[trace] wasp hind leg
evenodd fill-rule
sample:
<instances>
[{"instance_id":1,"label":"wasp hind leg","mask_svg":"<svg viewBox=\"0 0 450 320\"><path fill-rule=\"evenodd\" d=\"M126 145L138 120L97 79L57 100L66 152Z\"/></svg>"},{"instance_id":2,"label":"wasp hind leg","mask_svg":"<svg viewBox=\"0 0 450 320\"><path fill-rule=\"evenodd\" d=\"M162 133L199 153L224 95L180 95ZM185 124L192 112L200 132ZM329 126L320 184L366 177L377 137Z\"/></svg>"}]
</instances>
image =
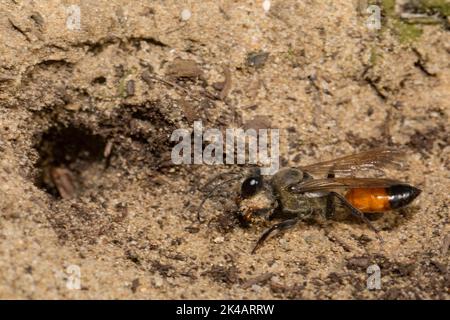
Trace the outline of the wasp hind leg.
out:
<instances>
[{"instance_id":1,"label":"wasp hind leg","mask_svg":"<svg viewBox=\"0 0 450 320\"><path fill-rule=\"evenodd\" d=\"M293 219L289 219L282 222L274 225L265 231L260 237L252 251L253 255L262 245L267 238L275 231L282 232L295 226L299 220L300 219L297 218Z\"/></svg>"},{"instance_id":2,"label":"wasp hind leg","mask_svg":"<svg viewBox=\"0 0 450 320\"><path fill-rule=\"evenodd\" d=\"M359 218L368 225L369 228L376 233L377 236L382 243L384 242L382 238L379 234L379 232L377 228L375 228L368 218L365 216L363 212L362 212L347 201L345 197L340 194L336 192L329 192L331 193L327 196L330 197L334 197L338 199L342 204L345 208L349 209L350 213L354 216ZM327 200L327 204L328 206L328 202Z\"/></svg>"},{"instance_id":3,"label":"wasp hind leg","mask_svg":"<svg viewBox=\"0 0 450 320\"><path fill-rule=\"evenodd\" d=\"M326 200L326 205L325 218L328 219L332 218L333 217L335 213L335 210L334 195L331 193L327 195ZM334 173L329 173L327 176L327 178L333 178L335 177Z\"/></svg>"}]
</instances>

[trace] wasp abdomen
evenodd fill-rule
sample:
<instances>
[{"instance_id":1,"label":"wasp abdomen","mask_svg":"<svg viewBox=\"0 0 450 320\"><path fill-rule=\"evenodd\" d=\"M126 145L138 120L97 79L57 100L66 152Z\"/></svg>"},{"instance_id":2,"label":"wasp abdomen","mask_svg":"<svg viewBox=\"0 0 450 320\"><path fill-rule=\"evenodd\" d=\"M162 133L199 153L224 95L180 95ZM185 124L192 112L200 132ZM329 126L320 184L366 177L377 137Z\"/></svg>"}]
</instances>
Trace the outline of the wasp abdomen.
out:
<instances>
[{"instance_id":1,"label":"wasp abdomen","mask_svg":"<svg viewBox=\"0 0 450 320\"><path fill-rule=\"evenodd\" d=\"M398 209L407 205L413 201L422 191L410 185L395 185L385 188L356 188L349 190L344 197L354 206L363 212L381 212L393 209Z\"/></svg>"},{"instance_id":2,"label":"wasp abdomen","mask_svg":"<svg viewBox=\"0 0 450 320\"><path fill-rule=\"evenodd\" d=\"M411 203L421 192L421 190L412 186L408 185L395 185L387 188L387 192L389 196L389 200L391 209L397 209L405 206Z\"/></svg>"}]
</instances>

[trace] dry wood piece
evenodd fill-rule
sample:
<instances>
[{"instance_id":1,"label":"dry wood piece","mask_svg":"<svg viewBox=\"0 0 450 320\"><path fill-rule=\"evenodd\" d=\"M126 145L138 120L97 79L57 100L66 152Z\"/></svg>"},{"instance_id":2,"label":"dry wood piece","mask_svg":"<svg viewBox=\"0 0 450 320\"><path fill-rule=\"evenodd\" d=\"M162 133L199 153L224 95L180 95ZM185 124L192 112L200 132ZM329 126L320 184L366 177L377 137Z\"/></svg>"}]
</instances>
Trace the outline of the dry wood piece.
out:
<instances>
[{"instance_id":1,"label":"dry wood piece","mask_svg":"<svg viewBox=\"0 0 450 320\"><path fill-rule=\"evenodd\" d=\"M223 87L220 93L219 98L223 101L228 95L231 89L232 82L231 81L231 73L228 67L224 67L224 71L225 79L223 83Z\"/></svg>"},{"instance_id":2,"label":"dry wood piece","mask_svg":"<svg viewBox=\"0 0 450 320\"><path fill-rule=\"evenodd\" d=\"M193 123L195 120L199 119L199 115L192 104L193 103L191 103L183 98L182 97L179 101L179 102L182 107L184 115L186 119L189 123Z\"/></svg>"},{"instance_id":3,"label":"dry wood piece","mask_svg":"<svg viewBox=\"0 0 450 320\"><path fill-rule=\"evenodd\" d=\"M15 30L22 34L27 40L28 41L32 41L32 40L28 34L30 30L24 24L24 22L12 16L10 16L9 15L8 20L13 28Z\"/></svg>"},{"instance_id":4,"label":"dry wood piece","mask_svg":"<svg viewBox=\"0 0 450 320\"><path fill-rule=\"evenodd\" d=\"M187 89L175 83L151 74L149 72L145 71L141 76L143 80L147 82L150 86L150 84L152 80L161 82L172 87L184 92L187 95L193 99L197 101L200 101L200 99L191 94L191 92Z\"/></svg>"},{"instance_id":5,"label":"dry wood piece","mask_svg":"<svg viewBox=\"0 0 450 320\"><path fill-rule=\"evenodd\" d=\"M270 118L266 115L257 115L259 116L255 116L252 120L246 121L246 122L243 127L244 127L244 130L252 129L256 130L263 129L267 129L271 128L271 123Z\"/></svg>"},{"instance_id":6,"label":"dry wood piece","mask_svg":"<svg viewBox=\"0 0 450 320\"><path fill-rule=\"evenodd\" d=\"M151 87L153 86L152 77L149 71L145 71L141 74L141 78Z\"/></svg>"},{"instance_id":7,"label":"dry wood piece","mask_svg":"<svg viewBox=\"0 0 450 320\"><path fill-rule=\"evenodd\" d=\"M329 240L340 245L346 252L351 252L353 251L351 246L350 246L344 241L341 238L334 234L328 233L326 235Z\"/></svg>"},{"instance_id":8,"label":"dry wood piece","mask_svg":"<svg viewBox=\"0 0 450 320\"><path fill-rule=\"evenodd\" d=\"M111 154L113 146L113 142L114 141L110 140L108 141L107 142L107 143L105 147L104 152L103 154L105 158L109 158L109 157Z\"/></svg>"},{"instance_id":9,"label":"dry wood piece","mask_svg":"<svg viewBox=\"0 0 450 320\"><path fill-rule=\"evenodd\" d=\"M137 278L133 280L131 284L131 289L133 293L136 293L137 290L140 285L140 280Z\"/></svg>"},{"instance_id":10,"label":"dry wood piece","mask_svg":"<svg viewBox=\"0 0 450 320\"><path fill-rule=\"evenodd\" d=\"M133 96L135 93L135 81L133 80L129 80L126 85L127 96Z\"/></svg>"},{"instance_id":11,"label":"dry wood piece","mask_svg":"<svg viewBox=\"0 0 450 320\"><path fill-rule=\"evenodd\" d=\"M50 176L52 181L56 187L60 195L64 199L69 199L75 196L76 192L75 180L74 176L68 169L60 167L51 167L50 170Z\"/></svg>"},{"instance_id":12,"label":"dry wood piece","mask_svg":"<svg viewBox=\"0 0 450 320\"><path fill-rule=\"evenodd\" d=\"M245 289L257 284L264 284L273 277L274 274L270 272L269 272L248 280L242 284L242 288L244 288Z\"/></svg>"},{"instance_id":13,"label":"dry wood piece","mask_svg":"<svg viewBox=\"0 0 450 320\"><path fill-rule=\"evenodd\" d=\"M39 12L33 12L31 16L30 17L37 25L40 28L42 28L45 22L44 18L42 16Z\"/></svg>"},{"instance_id":14,"label":"dry wood piece","mask_svg":"<svg viewBox=\"0 0 450 320\"><path fill-rule=\"evenodd\" d=\"M178 58L173 61L173 62L167 69L166 75L172 78L195 78L203 76L203 72L197 63L193 60L186 60Z\"/></svg>"},{"instance_id":15,"label":"dry wood piece","mask_svg":"<svg viewBox=\"0 0 450 320\"><path fill-rule=\"evenodd\" d=\"M15 78L13 77L0 75L0 82L6 82L15 80Z\"/></svg>"},{"instance_id":16,"label":"dry wood piece","mask_svg":"<svg viewBox=\"0 0 450 320\"><path fill-rule=\"evenodd\" d=\"M447 234L444 239L443 244L442 251L442 255L445 256L447 255L450 245L450 234Z\"/></svg>"}]
</instances>

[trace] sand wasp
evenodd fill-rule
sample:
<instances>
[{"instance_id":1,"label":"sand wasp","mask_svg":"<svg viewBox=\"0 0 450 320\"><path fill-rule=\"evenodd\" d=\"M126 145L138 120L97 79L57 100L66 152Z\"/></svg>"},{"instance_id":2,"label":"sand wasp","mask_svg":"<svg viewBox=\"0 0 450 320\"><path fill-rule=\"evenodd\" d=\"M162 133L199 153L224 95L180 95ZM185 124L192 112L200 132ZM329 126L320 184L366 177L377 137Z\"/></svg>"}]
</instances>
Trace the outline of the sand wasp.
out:
<instances>
[{"instance_id":1,"label":"sand wasp","mask_svg":"<svg viewBox=\"0 0 450 320\"><path fill-rule=\"evenodd\" d=\"M258 168L252 168L246 175L240 175L224 182L242 180L236 201L238 217L243 224L250 225L261 219L267 221L282 216L282 221L273 225L263 233L257 242L252 252L253 254L272 233L284 231L295 226L298 222L319 214L328 219L334 216L336 205L340 204L352 214L366 223L372 231L378 232L364 213L383 212L403 208L412 202L422 192L417 188L404 182L391 179L379 178L359 178L354 176L360 173L365 173L373 171L383 172L382 169L388 167L402 167L401 158L405 154L400 150L385 148L379 148L352 155L300 167L291 167L281 168L272 176L262 176Z\"/></svg>"}]
</instances>

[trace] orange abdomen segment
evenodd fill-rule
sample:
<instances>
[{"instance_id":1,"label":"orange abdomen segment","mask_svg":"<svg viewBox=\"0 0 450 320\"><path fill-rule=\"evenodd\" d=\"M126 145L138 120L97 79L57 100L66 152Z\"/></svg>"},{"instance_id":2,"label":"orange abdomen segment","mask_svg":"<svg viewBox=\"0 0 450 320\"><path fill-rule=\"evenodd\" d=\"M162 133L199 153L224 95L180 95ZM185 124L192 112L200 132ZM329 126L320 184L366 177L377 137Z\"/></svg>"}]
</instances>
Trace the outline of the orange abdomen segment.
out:
<instances>
[{"instance_id":1,"label":"orange abdomen segment","mask_svg":"<svg viewBox=\"0 0 450 320\"><path fill-rule=\"evenodd\" d=\"M345 198L355 207L363 212L381 212L386 211L391 209L390 202L390 197L385 188L356 188L350 190L345 194Z\"/></svg>"}]
</instances>

